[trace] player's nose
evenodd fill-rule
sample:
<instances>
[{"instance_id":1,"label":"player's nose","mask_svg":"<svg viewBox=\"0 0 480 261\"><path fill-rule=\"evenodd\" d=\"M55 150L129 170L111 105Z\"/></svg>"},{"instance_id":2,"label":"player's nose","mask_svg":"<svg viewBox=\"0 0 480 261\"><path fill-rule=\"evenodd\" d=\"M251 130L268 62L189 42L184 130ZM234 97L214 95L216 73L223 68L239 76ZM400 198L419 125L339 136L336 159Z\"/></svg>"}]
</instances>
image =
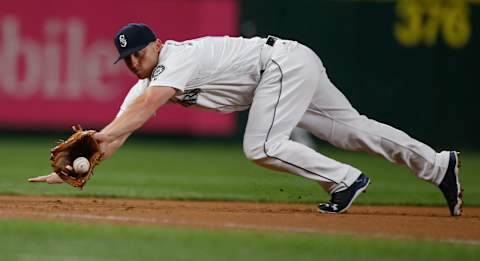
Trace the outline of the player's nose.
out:
<instances>
[{"instance_id":1,"label":"player's nose","mask_svg":"<svg viewBox=\"0 0 480 261\"><path fill-rule=\"evenodd\" d=\"M134 54L130 54L129 59L132 66L136 68L139 64L139 61L138 56L137 58Z\"/></svg>"}]
</instances>

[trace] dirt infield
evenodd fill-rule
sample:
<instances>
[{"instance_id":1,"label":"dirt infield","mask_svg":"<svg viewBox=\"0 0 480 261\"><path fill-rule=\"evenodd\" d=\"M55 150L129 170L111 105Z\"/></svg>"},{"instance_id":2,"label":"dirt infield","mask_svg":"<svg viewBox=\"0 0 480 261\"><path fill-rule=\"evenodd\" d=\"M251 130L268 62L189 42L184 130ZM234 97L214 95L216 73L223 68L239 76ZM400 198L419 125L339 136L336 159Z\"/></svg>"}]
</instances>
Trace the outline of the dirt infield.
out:
<instances>
[{"instance_id":1,"label":"dirt infield","mask_svg":"<svg viewBox=\"0 0 480 261\"><path fill-rule=\"evenodd\" d=\"M443 240L464 241L470 242L480 244L480 207L465 207L463 216L454 218L449 216L447 207L380 206L352 206L346 214L336 215L320 214L315 211L315 206L310 204L283 204L227 202L208 202L121 199L93 198L40 197L20 196L0 196L0 218L18 218L48 220L62 220L70 222L95 223L106 223L122 225L138 225L172 227L195 227L221 229L245 229L338 234L350 234L392 238L417 238Z\"/></svg>"}]
</instances>

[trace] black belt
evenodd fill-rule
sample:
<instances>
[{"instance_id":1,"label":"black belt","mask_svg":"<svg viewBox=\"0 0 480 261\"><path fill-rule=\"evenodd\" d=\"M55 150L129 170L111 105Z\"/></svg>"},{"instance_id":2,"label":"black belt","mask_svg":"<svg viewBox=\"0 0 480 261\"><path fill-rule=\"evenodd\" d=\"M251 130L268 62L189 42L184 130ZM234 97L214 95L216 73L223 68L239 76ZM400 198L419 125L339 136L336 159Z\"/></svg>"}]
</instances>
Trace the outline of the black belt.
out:
<instances>
[{"instance_id":1,"label":"black belt","mask_svg":"<svg viewBox=\"0 0 480 261\"><path fill-rule=\"evenodd\" d=\"M277 37L269 36L268 36L265 44L270 46L273 47L278 39ZM260 72L261 76L264 73L265 69L261 69Z\"/></svg>"},{"instance_id":2,"label":"black belt","mask_svg":"<svg viewBox=\"0 0 480 261\"><path fill-rule=\"evenodd\" d=\"M275 44L275 42L279 39L277 38L272 36L268 36L266 43L268 45L269 45L273 47Z\"/></svg>"}]
</instances>

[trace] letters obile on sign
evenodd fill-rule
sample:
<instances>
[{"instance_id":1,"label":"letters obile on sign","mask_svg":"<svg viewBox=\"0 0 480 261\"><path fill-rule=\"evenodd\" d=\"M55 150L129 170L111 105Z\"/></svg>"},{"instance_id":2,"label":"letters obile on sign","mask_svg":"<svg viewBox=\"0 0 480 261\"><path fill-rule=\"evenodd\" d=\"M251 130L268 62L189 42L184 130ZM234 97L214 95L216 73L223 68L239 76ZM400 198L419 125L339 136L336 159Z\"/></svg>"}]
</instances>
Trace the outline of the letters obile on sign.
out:
<instances>
[{"instance_id":1,"label":"letters obile on sign","mask_svg":"<svg viewBox=\"0 0 480 261\"><path fill-rule=\"evenodd\" d=\"M208 35L236 35L238 20L236 0L228 0L124 1L112 8L111 1L101 0L80 3L56 0L37 1L31 0L6 1L0 5L0 128L31 129L65 129L74 123L79 123L86 128L100 128L106 124L115 116L124 97L136 80L123 63L112 65L117 56L113 43L114 34L122 25L132 22L141 22L150 25L161 39L183 40ZM222 135L232 134L235 126L234 116L193 109L187 109L177 105L166 105L141 130L150 132L191 133Z\"/></svg>"}]
</instances>

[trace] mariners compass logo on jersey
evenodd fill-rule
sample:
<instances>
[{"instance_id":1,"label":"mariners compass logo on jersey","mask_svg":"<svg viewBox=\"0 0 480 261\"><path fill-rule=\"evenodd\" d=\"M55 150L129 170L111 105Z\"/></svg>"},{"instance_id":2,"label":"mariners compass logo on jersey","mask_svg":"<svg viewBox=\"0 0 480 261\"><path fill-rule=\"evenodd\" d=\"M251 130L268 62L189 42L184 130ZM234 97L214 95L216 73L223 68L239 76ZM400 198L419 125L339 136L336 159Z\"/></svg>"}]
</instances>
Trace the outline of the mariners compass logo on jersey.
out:
<instances>
[{"instance_id":1,"label":"mariners compass logo on jersey","mask_svg":"<svg viewBox=\"0 0 480 261\"><path fill-rule=\"evenodd\" d=\"M119 39L120 46L124 48L127 46L127 40L125 35L123 34L121 34L118 39Z\"/></svg>"},{"instance_id":2,"label":"mariners compass logo on jersey","mask_svg":"<svg viewBox=\"0 0 480 261\"><path fill-rule=\"evenodd\" d=\"M151 81L157 80L158 76L165 70L165 66L164 65L160 65L158 66L154 69L152 74L151 77Z\"/></svg>"}]
</instances>

